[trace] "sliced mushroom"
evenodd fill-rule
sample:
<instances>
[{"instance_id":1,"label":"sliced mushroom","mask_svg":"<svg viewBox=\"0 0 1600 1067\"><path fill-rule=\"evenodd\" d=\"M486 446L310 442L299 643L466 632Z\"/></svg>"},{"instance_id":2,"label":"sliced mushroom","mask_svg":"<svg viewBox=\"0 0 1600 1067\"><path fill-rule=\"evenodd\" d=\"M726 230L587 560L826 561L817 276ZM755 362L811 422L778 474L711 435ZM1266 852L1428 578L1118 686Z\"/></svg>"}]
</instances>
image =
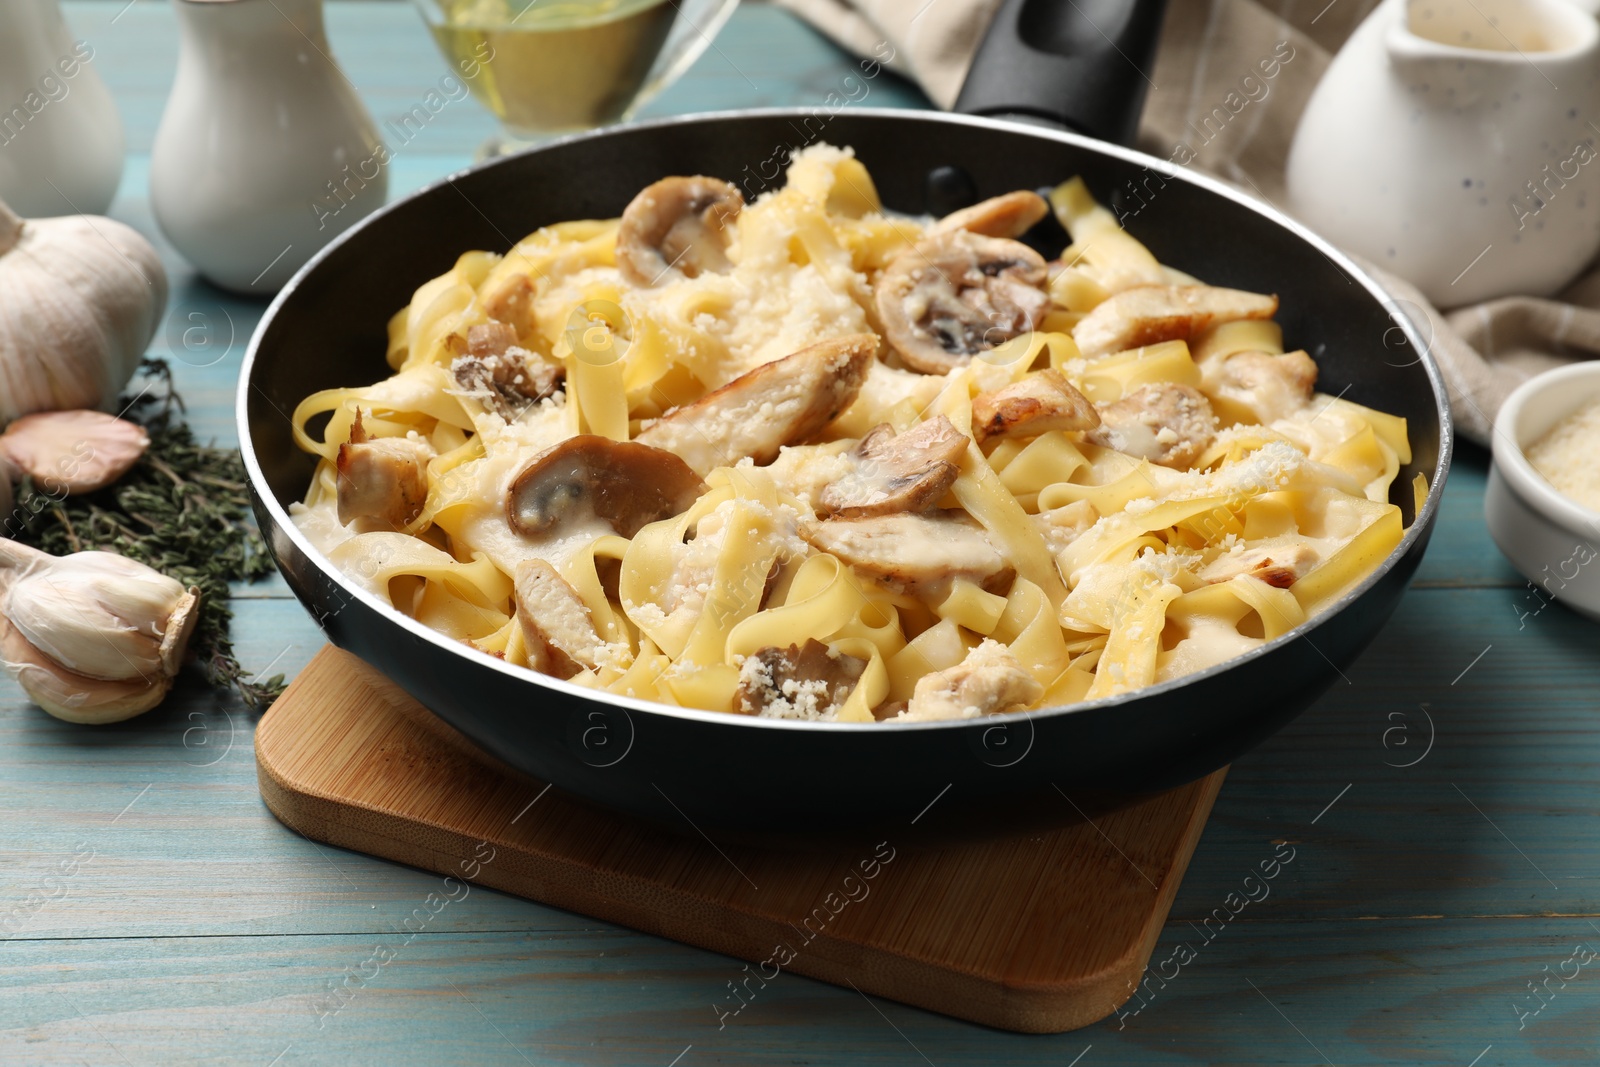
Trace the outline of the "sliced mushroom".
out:
<instances>
[{"instance_id":1,"label":"sliced mushroom","mask_svg":"<svg viewBox=\"0 0 1600 1067\"><path fill-rule=\"evenodd\" d=\"M1092 403L1057 371L1047 369L1028 375L1019 381L995 391L980 394L972 401L972 420L974 432L980 442L992 436L1036 436L1053 430L1078 431L1093 429L1100 424L1100 417Z\"/></svg>"},{"instance_id":2,"label":"sliced mushroom","mask_svg":"<svg viewBox=\"0 0 1600 1067\"><path fill-rule=\"evenodd\" d=\"M986 640L969 652L962 662L952 667L925 675L918 680L907 708L895 721L924 721L971 718L1030 707L1044 695L1044 688L1021 664L1004 644L991 640Z\"/></svg>"},{"instance_id":3,"label":"sliced mushroom","mask_svg":"<svg viewBox=\"0 0 1600 1067\"><path fill-rule=\"evenodd\" d=\"M726 228L739 216L745 201L736 186L713 177L667 177L643 189L623 211L616 241L616 262L625 279L640 287L652 287L664 281L692 278L706 272L726 272L730 265L725 253L730 239Z\"/></svg>"},{"instance_id":4,"label":"sliced mushroom","mask_svg":"<svg viewBox=\"0 0 1600 1067\"><path fill-rule=\"evenodd\" d=\"M1177 286L1142 286L1120 291L1093 308L1073 329L1074 340L1085 357L1093 357L1169 340L1186 339L1216 322L1271 318L1279 306L1276 296L1201 285Z\"/></svg>"},{"instance_id":5,"label":"sliced mushroom","mask_svg":"<svg viewBox=\"0 0 1600 1067\"><path fill-rule=\"evenodd\" d=\"M735 710L741 713L773 718L816 720L828 718L846 701L868 665L866 660L833 649L812 637L803 646L765 647L748 656L741 666L739 684L735 694Z\"/></svg>"},{"instance_id":6,"label":"sliced mushroom","mask_svg":"<svg viewBox=\"0 0 1600 1067\"><path fill-rule=\"evenodd\" d=\"M876 304L888 341L910 368L939 375L967 363L970 359L1034 328L1051 305L1046 289L1046 263L1040 255L1024 244L958 229L932 235L899 254L882 273L876 285Z\"/></svg>"},{"instance_id":7,"label":"sliced mushroom","mask_svg":"<svg viewBox=\"0 0 1600 1067\"><path fill-rule=\"evenodd\" d=\"M531 352L516 345L516 332L504 323L491 322L470 327L466 339L466 354L457 357L451 364L451 373L460 389L509 422L530 406L559 392L564 379L564 367L544 361Z\"/></svg>"},{"instance_id":8,"label":"sliced mushroom","mask_svg":"<svg viewBox=\"0 0 1600 1067\"><path fill-rule=\"evenodd\" d=\"M863 438L850 454L852 465L848 473L821 490L819 512L845 518L864 518L899 512L920 512L936 505L959 476L959 463L969 441L944 415L924 421L905 433L897 434L889 424L880 425Z\"/></svg>"},{"instance_id":9,"label":"sliced mushroom","mask_svg":"<svg viewBox=\"0 0 1600 1067\"><path fill-rule=\"evenodd\" d=\"M1294 414L1310 402L1319 372L1316 364L1303 350L1276 355L1259 351L1241 351L1230 355L1203 370L1202 388L1220 402L1240 409L1256 422L1267 424Z\"/></svg>"},{"instance_id":10,"label":"sliced mushroom","mask_svg":"<svg viewBox=\"0 0 1600 1067\"><path fill-rule=\"evenodd\" d=\"M559 536L561 527L598 520L610 526L618 534L629 539L647 524L682 513L706 490L705 483L674 454L636 442L618 442L599 435L575 435L541 452L510 482L505 503L507 520L512 530L524 536L544 540Z\"/></svg>"},{"instance_id":11,"label":"sliced mushroom","mask_svg":"<svg viewBox=\"0 0 1600 1067\"><path fill-rule=\"evenodd\" d=\"M518 564L515 575L516 615L532 668L565 680L596 665L595 655L602 642L595 628L588 608L574 590L546 560L528 559Z\"/></svg>"},{"instance_id":12,"label":"sliced mushroom","mask_svg":"<svg viewBox=\"0 0 1600 1067\"><path fill-rule=\"evenodd\" d=\"M922 514L900 513L863 519L832 519L801 528L802 537L815 548L831 554L862 573L911 590L932 587L945 588L952 579L963 576L987 588L1003 588L1015 571L989 540L982 528L957 511L935 511Z\"/></svg>"},{"instance_id":13,"label":"sliced mushroom","mask_svg":"<svg viewBox=\"0 0 1600 1067\"><path fill-rule=\"evenodd\" d=\"M409 438L368 438L358 409L349 442L341 445L336 458L338 519L344 524L365 520L400 528L412 522L423 510L428 492L427 464L436 454L426 442Z\"/></svg>"},{"instance_id":14,"label":"sliced mushroom","mask_svg":"<svg viewBox=\"0 0 1600 1067\"><path fill-rule=\"evenodd\" d=\"M1049 213L1049 204L1033 191L1020 190L989 199L945 216L931 227L930 233L942 233L954 230L964 230L985 236L1003 238L1014 238L1023 235Z\"/></svg>"},{"instance_id":15,"label":"sliced mushroom","mask_svg":"<svg viewBox=\"0 0 1600 1067\"><path fill-rule=\"evenodd\" d=\"M11 468L30 476L49 492L72 494L92 492L115 482L135 464L151 443L145 431L133 423L101 412L89 410L68 410L29 414L13 420L0 435L0 479L4 479L9 496Z\"/></svg>"},{"instance_id":16,"label":"sliced mushroom","mask_svg":"<svg viewBox=\"0 0 1600 1067\"><path fill-rule=\"evenodd\" d=\"M1213 584L1223 583L1241 575L1249 575L1277 588L1285 589L1312 570L1318 562L1318 555L1313 548L1302 543L1285 542L1277 545L1252 547L1235 553L1223 555L1197 571L1201 580Z\"/></svg>"},{"instance_id":17,"label":"sliced mushroom","mask_svg":"<svg viewBox=\"0 0 1600 1067\"><path fill-rule=\"evenodd\" d=\"M702 476L721 466L731 466L747 456L761 466L775 459L781 447L813 437L855 400L872 362L878 340L871 334L857 334L823 342L756 368L695 402L676 409L644 428L636 437L639 442L677 454Z\"/></svg>"},{"instance_id":18,"label":"sliced mushroom","mask_svg":"<svg viewBox=\"0 0 1600 1067\"><path fill-rule=\"evenodd\" d=\"M1119 400L1099 407L1101 425L1086 435L1086 441L1169 468L1187 470L1200 456L1215 437L1217 424L1211 405L1204 395L1190 386L1174 383L1154 383L1143 386Z\"/></svg>"}]
</instances>

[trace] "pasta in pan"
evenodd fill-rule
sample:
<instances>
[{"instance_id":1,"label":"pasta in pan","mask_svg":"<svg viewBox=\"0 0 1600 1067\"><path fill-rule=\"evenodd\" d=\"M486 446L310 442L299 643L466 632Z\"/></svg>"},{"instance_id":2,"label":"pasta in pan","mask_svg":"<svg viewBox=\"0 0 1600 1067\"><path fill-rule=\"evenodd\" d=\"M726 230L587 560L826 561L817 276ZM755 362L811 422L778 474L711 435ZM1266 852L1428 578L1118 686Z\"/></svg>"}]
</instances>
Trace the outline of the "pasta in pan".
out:
<instances>
[{"instance_id":1,"label":"pasta in pan","mask_svg":"<svg viewBox=\"0 0 1600 1067\"><path fill-rule=\"evenodd\" d=\"M1371 572L1403 536L1390 485L1410 456L1404 419L1315 391L1317 365L1302 351L1285 351L1273 296L1207 286L1160 263L1073 179L1044 197L1017 191L931 222L884 213L868 173L850 151L819 145L795 157L784 187L746 205L735 187L709 177L667 178L640 193L620 219L566 222L536 231L504 255L468 251L388 322L389 379L309 395L293 414L297 443L320 458L304 502L292 509L297 526L354 582L437 631L511 663L585 686L662 703L758 716L845 722L960 718L1109 697L1217 665L1297 627ZM1053 211L1072 243L1050 262L1019 239Z\"/></svg>"}]
</instances>

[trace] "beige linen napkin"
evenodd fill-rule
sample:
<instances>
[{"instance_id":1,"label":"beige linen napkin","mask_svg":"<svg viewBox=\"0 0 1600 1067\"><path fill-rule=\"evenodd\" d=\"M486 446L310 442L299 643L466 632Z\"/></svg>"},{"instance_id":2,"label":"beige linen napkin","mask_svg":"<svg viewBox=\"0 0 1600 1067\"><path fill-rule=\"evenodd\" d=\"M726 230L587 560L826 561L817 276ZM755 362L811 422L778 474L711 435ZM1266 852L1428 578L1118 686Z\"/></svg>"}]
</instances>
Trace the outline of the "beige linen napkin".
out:
<instances>
[{"instance_id":1,"label":"beige linen napkin","mask_svg":"<svg viewBox=\"0 0 1600 1067\"><path fill-rule=\"evenodd\" d=\"M1282 204L1284 163L1299 116L1334 52L1379 0L1170 0L1139 135L1139 148L1174 162L1207 170L1276 205ZM1587 275L1555 298L1511 297L1441 313L1407 283L1367 264L1428 340L1450 386L1457 426L1464 436L1487 445L1495 413L1509 392L1531 375L1570 360L1600 355L1600 270ZM1000 0L778 0L845 47L864 55L885 55L884 42L895 50L889 67L915 80L938 106L953 105L974 52ZM1220 128L1213 116L1219 106L1231 117Z\"/></svg>"}]
</instances>

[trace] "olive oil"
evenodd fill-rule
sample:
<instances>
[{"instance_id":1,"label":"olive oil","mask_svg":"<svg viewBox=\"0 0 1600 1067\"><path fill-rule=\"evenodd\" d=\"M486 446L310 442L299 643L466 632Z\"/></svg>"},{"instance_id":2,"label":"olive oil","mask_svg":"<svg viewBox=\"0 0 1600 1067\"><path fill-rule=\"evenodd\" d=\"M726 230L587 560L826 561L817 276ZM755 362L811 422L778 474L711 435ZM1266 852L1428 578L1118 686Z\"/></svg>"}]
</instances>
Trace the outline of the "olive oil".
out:
<instances>
[{"instance_id":1,"label":"olive oil","mask_svg":"<svg viewBox=\"0 0 1600 1067\"><path fill-rule=\"evenodd\" d=\"M437 0L443 18L428 20L436 42L457 70L477 72L463 79L473 95L491 110L513 135L530 136L595 127L622 118L639 94L678 13L674 0L493 0Z\"/></svg>"}]
</instances>

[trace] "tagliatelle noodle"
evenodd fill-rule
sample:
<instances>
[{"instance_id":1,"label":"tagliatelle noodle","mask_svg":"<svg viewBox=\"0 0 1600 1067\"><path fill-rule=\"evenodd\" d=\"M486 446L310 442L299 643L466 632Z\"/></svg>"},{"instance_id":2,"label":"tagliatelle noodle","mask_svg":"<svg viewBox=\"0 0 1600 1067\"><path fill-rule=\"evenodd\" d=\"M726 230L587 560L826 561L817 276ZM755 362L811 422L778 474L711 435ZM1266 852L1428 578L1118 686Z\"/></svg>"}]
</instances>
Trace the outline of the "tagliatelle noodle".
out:
<instances>
[{"instance_id":1,"label":"tagliatelle noodle","mask_svg":"<svg viewBox=\"0 0 1600 1067\"><path fill-rule=\"evenodd\" d=\"M732 712L749 657L813 640L859 663L860 675L828 719L863 723L912 698L922 677L959 668L981 641L994 642L1044 690L1035 707L1115 695L1209 667L1291 631L1360 582L1394 549L1404 530L1389 488L1411 456L1404 420L1324 393L1269 426L1223 417L1223 428L1188 471L1171 470L1063 430L975 441L972 400L1050 367L1102 406L1154 385L1204 390L1211 369L1238 352L1283 353L1282 329L1269 320L1221 322L1194 336L1085 360L1070 331L1112 295L1140 285L1193 284L1193 279L1162 264L1074 179L1049 199L1073 239L1047 282L1051 305L1038 327L941 376L918 375L883 362L873 365L855 403L820 436L824 445L763 469L731 454L688 508L621 537L600 522L577 525L542 544L507 529L503 497L518 471L546 448L580 432L627 442L646 424L765 363L824 339L879 329L875 277L927 232L927 222L885 214L869 174L849 152L818 145L796 156L785 186L750 202L729 226L728 269L634 285L617 269L617 220L578 220L540 228L503 255L468 251L389 320L384 355L395 374L373 385L323 390L302 400L291 416L296 443L319 460L296 523L351 580L440 632L524 668L530 657L516 616L514 576L521 559L546 558L567 583L604 646L572 683L662 703ZM969 438L942 506L973 522L1010 568L993 586L964 575L925 588L904 588L859 571L800 536L819 517L815 493L843 470L855 441L882 423L903 434L940 415ZM405 438L424 446L426 501L399 529L338 522L338 457L359 418L367 439ZM562 390L507 413L458 385L454 370L474 326L509 325L524 357L560 370ZM1286 589L1247 569L1251 553L1303 560Z\"/></svg>"}]
</instances>

